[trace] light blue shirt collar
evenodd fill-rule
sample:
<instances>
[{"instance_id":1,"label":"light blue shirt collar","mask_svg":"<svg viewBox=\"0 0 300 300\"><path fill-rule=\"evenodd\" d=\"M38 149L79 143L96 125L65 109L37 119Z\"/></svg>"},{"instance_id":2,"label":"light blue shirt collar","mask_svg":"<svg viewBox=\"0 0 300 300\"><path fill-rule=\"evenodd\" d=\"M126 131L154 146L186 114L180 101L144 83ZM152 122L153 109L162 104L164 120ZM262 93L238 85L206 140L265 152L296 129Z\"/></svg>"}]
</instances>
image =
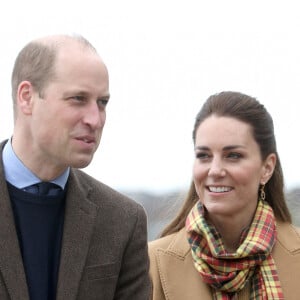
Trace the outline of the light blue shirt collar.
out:
<instances>
[{"instance_id":1,"label":"light blue shirt collar","mask_svg":"<svg viewBox=\"0 0 300 300\"><path fill-rule=\"evenodd\" d=\"M2 156L3 160L4 170L6 180L11 184L20 189L22 189L28 186L41 182L41 180L25 166L17 156L12 148L11 139L5 144ZM58 184L63 190L69 177L70 168L67 168L62 175L50 181L56 184Z\"/></svg>"}]
</instances>

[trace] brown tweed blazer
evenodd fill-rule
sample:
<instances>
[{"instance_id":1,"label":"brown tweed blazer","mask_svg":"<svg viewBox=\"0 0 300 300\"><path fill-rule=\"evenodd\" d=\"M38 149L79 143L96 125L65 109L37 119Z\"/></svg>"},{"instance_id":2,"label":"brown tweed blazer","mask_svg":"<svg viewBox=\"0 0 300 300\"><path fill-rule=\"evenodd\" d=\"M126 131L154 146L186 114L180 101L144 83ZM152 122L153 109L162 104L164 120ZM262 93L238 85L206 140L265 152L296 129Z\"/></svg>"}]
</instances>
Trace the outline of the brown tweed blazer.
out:
<instances>
[{"instance_id":1,"label":"brown tweed blazer","mask_svg":"<svg viewBox=\"0 0 300 300\"><path fill-rule=\"evenodd\" d=\"M147 242L147 225L145 212L140 205L115 191L79 170L72 169L69 176L61 255L57 291L57 300L84 300L101 299L144 300L149 298L149 291L150 287L148 274L149 270ZM0 269L0 300L29 300L27 285L11 206L3 170L2 155L4 143L0 143Z\"/></svg>"},{"instance_id":2,"label":"brown tweed blazer","mask_svg":"<svg viewBox=\"0 0 300 300\"><path fill-rule=\"evenodd\" d=\"M189 245L187 239L185 229L183 229L179 232L149 243L150 263L150 273L153 285L152 297L149 299L158 300L212 300L212 293L209 287L202 281L200 276L194 266ZM289 223L277 223L278 238L272 253L277 268L285 299L286 300L300 300L300 231ZM250 300L250 290L248 284L238 295L238 300Z\"/></svg>"}]
</instances>

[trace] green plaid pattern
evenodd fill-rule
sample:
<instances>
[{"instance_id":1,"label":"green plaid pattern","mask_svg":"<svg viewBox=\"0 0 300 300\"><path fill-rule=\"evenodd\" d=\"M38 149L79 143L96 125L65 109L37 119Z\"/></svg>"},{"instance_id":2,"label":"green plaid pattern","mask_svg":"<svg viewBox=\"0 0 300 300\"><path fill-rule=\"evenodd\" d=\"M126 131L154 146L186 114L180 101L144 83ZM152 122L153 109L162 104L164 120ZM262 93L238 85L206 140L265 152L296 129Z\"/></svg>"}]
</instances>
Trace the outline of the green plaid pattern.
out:
<instances>
[{"instance_id":1,"label":"green plaid pattern","mask_svg":"<svg viewBox=\"0 0 300 300\"><path fill-rule=\"evenodd\" d=\"M212 224L207 223L204 216L205 212L203 205L198 201L189 214L186 221L186 228L188 235L188 240L190 244L195 267L200 274L204 282L210 285L213 290L213 295L215 300L229 300L234 299L236 293L243 289L248 281L251 283L251 295L250 300L265 300L284 299L280 283L275 264L271 255L271 251L276 241L276 226L273 211L268 203L260 200L252 223L248 229L242 234L239 246L235 253L231 253L227 252L224 246L220 235L216 229Z\"/></svg>"}]
</instances>

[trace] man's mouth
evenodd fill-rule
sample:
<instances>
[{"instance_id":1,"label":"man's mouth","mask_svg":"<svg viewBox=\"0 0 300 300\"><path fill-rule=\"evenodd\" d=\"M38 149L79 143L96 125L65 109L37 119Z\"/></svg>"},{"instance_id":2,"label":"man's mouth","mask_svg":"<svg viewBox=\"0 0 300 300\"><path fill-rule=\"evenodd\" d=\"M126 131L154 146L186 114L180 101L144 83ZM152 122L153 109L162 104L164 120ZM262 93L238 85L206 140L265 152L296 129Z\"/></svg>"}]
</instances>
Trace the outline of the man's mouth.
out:
<instances>
[{"instance_id":1,"label":"man's mouth","mask_svg":"<svg viewBox=\"0 0 300 300\"><path fill-rule=\"evenodd\" d=\"M92 137L80 137L76 139L79 140L89 144L91 143L95 143L95 139Z\"/></svg>"}]
</instances>

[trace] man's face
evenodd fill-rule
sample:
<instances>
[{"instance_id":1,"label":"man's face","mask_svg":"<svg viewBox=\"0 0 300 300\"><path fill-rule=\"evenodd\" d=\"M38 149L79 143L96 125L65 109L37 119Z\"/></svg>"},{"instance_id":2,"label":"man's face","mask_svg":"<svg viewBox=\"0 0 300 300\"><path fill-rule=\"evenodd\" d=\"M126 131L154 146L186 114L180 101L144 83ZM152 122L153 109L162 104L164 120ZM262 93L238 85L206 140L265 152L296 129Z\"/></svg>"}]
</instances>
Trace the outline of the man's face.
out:
<instances>
[{"instance_id":1,"label":"man's face","mask_svg":"<svg viewBox=\"0 0 300 300\"><path fill-rule=\"evenodd\" d=\"M58 172L69 166L79 168L86 167L91 161L100 141L106 117L106 112L105 107L109 98L109 89L108 74L105 66L97 54L89 50L74 46L65 48L59 52L55 66L56 74L55 79L48 84L41 96L35 91L33 95L33 102L30 124L30 137L32 144L32 160L31 164L35 164L34 169L38 168L36 162L52 168L57 168Z\"/></svg>"}]
</instances>

